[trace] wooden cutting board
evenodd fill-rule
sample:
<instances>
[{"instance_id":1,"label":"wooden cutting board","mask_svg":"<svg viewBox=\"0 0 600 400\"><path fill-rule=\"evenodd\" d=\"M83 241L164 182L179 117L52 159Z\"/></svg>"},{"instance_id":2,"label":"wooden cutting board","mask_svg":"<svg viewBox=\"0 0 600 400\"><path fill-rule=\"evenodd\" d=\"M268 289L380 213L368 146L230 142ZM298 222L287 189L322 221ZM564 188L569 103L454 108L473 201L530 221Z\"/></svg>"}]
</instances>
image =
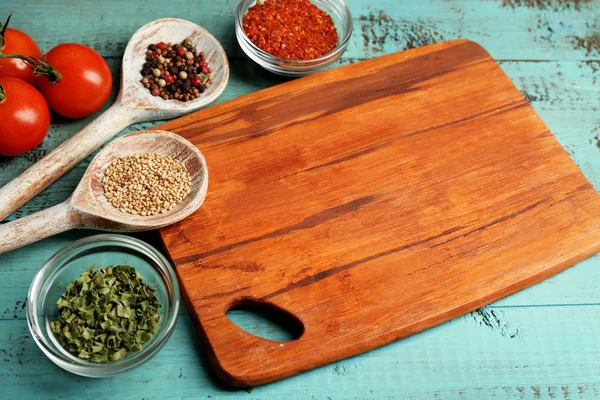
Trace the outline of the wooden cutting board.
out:
<instances>
[{"instance_id":1,"label":"wooden cutting board","mask_svg":"<svg viewBox=\"0 0 600 400\"><path fill-rule=\"evenodd\" d=\"M245 386L263 384L381 346L459 316L547 278L600 250L600 197L542 121L487 52L472 41L453 41L377 58L293 81L233 100L157 127L176 132L192 141L205 155L209 170L209 188L206 203L191 218L161 231L165 246L175 264L187 305L195 320L219 375L232 385ZM299 339L283 343L258 338L237 327L226 316L226 310L241 303L251 307L264 306L291 313L304 331Z\"/></svg>"}]
</instances>

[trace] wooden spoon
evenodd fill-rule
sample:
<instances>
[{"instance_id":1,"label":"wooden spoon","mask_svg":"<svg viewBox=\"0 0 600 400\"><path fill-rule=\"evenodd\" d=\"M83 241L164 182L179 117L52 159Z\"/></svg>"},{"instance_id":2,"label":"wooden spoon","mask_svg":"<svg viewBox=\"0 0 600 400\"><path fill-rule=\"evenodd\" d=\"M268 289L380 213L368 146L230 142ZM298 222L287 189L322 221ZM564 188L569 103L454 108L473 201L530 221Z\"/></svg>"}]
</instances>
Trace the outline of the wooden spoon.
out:
<instances>
[{"instance_id":1,"label":"wooden spoon","mask_svg":"<svg viewBox=\"0 0 600 400\"><path fill-rule=\"evenodd\" d=\"M64 202L55 206L9 223L0 225L0 254L70 229L85 228L122 232L129 232L149 230L172 224L185 218L200 207L206 196L208 184L208 174L205 159L199 150L187 140L173 133L159 130L135 132L115 140L100 151L92 161L71 197ZM114 207L105 197L102 182L106 168L115 159L130 155L151 152L173 157L184 164L191 176L191 191L184 200L168 212L151 216L142 216L125 213Z\"/></svg>"},{"instance_id":2,"label":"wooden spoon","mask_svg":"<svg viewBox=\"0 0 600 400\"><path fill-rule=\"evenodd\" d=\"M197 25L181 19L168 18L154 21L140 28L131 38L126 48L122 63L122 75L120 92L114 104L102 114L70 139L63 143L37 163L0 189L0 221L24 204L130 124L145 121L168 119L183 115L199 109L214 101L225 89L229 76L229 67L226 55L221 45L208 31ZM186 102L167 100L153 96L140 82L142 76L140 72L145 59L148 45L162 41L179 43L186 38L190 39L195 47L204 52L208 63L212 70L212 84L199 98Z\"/></svg>"}]
</instances>

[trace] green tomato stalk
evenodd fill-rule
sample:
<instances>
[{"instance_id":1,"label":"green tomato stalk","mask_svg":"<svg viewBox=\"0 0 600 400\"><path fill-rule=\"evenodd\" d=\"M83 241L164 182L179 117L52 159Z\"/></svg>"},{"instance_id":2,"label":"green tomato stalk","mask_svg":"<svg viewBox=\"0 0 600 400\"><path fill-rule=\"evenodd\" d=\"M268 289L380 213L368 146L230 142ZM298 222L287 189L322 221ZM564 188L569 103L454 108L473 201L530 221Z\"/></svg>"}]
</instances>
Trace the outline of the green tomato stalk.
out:
<instances>
[{"instance_id":1,"label":"green tomato stalk","mask_svg":"<svg viewBox=\"0 0 600 400\"><path fill-rule=\"evenodd\" d=\"M2 104L6 99L6 94L5 90L1 84L0 87L0 104Z\"/></svg>"},{"instance_id":2,"label":"green tomato stalk","mask_svg":"<svg viewBox=\"0 0 600 400\"><path fill-rule=\"evenodd\" d=\"M4 36L10 20L13 14L11 13L8 17L4 25L0 22L0 51L3 50L4 46Z\"/></svg>"},{"instance_id":3,"label":"green tomato stalk","mask_svg":"<svg viewBox=\"0 0 600 400\"><path fill-rule=\"evenodd\" d=\"M60 82L62 78L60 72L55 69L43 60L34 57L30 57L20 54L4 54L2 51L4 48L5 41L4 36L10 20L13 14L11 13L4 24L0 23L0 59L5 58L14 58L23 60L28 67L32 69L34 74L36 77L44 75L47 76L50 83Z\"/></svg>"}]
</instances>

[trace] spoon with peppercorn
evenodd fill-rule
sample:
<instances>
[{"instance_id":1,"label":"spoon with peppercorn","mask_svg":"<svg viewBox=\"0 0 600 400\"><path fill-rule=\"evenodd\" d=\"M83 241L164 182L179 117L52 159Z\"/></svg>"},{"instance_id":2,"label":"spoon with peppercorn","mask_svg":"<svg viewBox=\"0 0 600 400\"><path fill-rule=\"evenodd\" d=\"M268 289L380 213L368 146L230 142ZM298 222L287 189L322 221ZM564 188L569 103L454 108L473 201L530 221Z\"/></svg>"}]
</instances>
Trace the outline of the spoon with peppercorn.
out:
<instances>
[{"instance_id":1,"label":"spoon with peppercorn","mask_svg":"<svg viewBox=\"0 0 600 400\"><path fill-rule=\"evenodd\" d=\"M154 20L142 27L132 36L125 50L122 63L122 71L120 91L114 104L101 115L67 141L63 143L27 170L0 189L0 221L32 198L129 125L140 122L174 118L200 109L217 99L226 87L229 76L229 67L226 55L220 43L206 30L192 22L173 18Z\"/></svg>"},{"instance_id":2,"label":"spoon with peppercorn","mask_svg":"<svg viewBox=\"0 0 600 400\"><path fill-rule=\"evenodd\" d=\"M206 196L208 185L208 175L206 162L201 152L191 143L180 136L170 132L156 130L135 132L117 139L106 146L95 156L71 197L61 204L5 224L0 225L0 254L4 253L62 232L72 229L84 228L120 232L132 232L156 229L175 223L187 217L201 206Z\"/></svg>"}]
</instances>

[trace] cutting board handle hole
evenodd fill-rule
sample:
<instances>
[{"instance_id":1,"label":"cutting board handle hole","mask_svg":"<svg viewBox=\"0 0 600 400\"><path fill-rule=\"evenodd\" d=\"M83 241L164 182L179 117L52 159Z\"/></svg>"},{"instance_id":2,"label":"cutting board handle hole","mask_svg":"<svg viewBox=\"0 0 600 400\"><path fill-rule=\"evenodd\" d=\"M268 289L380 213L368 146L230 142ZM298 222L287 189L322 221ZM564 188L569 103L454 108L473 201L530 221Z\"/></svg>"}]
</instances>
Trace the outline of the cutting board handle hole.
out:
<instances>
[{"instance_id":1,"label":"cutting board handle hole","mask_svg":"<svg viewBox=\"0 0 600 400\"><path fill-rule=\"evenodd\" d=\"M236 325L245 331L255 336L265 339L276 341L285 342L295 340L300 338L304 332L304 325L297 317L271 303L250 298L242 298L233 302L226 314L229 319Z\"/></svg>"}]
</instances>

